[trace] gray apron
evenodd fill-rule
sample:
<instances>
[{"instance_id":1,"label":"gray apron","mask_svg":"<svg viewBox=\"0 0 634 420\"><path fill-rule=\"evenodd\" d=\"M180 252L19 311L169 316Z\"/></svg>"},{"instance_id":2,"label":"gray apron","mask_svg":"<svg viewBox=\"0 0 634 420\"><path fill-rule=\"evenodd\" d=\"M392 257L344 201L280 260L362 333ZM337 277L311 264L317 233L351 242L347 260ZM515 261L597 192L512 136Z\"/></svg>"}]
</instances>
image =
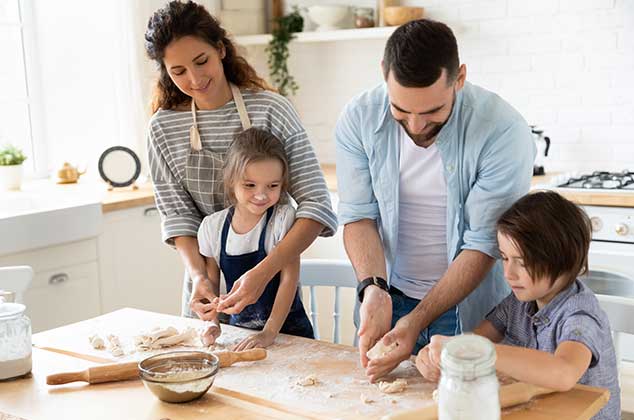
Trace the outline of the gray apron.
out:
<instances>
[{"instance_id":1,"label":"gray apron","mask_svg":"<svg viewBox=\"0 0 634 420\"><path fill-rule=\"evenodd\" d=\"M225 201L222 170L226 153L213 152L202 148L202 143L198 129L195 103L192 99L192 112L193 124L190 130L190 150L185 169L185 186L198 208L203 214L208 215L226 208L228 204ZM243 130L250 128L251 124L240 90L237 86L230 84L235 104L239 115ZM181 315L187 317L196 317L189 307L189 303L192 292L192 280L186 270L183 283Z\"/></svg>"}]
</instances>

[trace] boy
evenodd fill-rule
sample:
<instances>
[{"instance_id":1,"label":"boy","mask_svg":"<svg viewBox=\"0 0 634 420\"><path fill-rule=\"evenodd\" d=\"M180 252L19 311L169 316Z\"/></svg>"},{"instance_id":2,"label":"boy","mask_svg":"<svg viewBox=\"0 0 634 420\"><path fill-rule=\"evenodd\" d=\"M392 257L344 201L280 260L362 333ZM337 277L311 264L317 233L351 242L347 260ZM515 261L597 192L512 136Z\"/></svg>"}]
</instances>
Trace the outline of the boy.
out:
<instances>
[{"instance_id":1,"label":"boy","mask_svg":"<svg viewBox=\"0 0 634 420\"><path fill-rule=\"evenodd\" d=\"M555 192L536 192L520 199L499 218L497 225L499 246L506 279L513 292L490 312L474 332L488 338L496 344L497 359L496 370L517 380L561 391L569 390L577 383L606 388L610 391L610 400L592 419L620 419L620 393L616 360L608 319L593 292L576 278L587 271L587 257L591 236L590 220L581 209ZM439 380L440 355L445 337L435 336L428 345L419 352L416 363L421 375L431 380Z\"/></svg>"}]
</instances>

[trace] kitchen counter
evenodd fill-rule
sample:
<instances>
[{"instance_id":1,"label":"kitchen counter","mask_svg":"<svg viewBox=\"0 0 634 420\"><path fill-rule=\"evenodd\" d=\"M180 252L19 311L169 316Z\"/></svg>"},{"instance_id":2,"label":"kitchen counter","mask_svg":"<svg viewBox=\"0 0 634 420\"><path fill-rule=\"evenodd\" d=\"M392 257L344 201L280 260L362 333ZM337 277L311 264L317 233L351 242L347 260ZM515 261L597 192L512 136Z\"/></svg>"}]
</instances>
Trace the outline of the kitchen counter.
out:
<instances>
[{"instance_id":1,"label":"kitchen counter","mask_svg":"<svg viewBox=\"0 0 634 420\"><path fill-rule=\"evenodd\" d=\"M577 189L559 188L555 188L556 191L568 199L580 205L604 206L615 207L634 207L634 191L624 192L605 190L604 192L594 191L589 192ZM552 190L551 180L560 173L552 173L554 174L539 176L534 176L532 180L532 188L538 189L546 187Z\"/></svg>"},{"instance_id":2,"label":"kitchen counter","mask_svg":"<svg viewBox=\"0 0 634 420\"><path fill-rule=\"evenodd\" d=\"M408 381L407 390L398 394L382 394L375 386L368 383L358 362L356 348L297 337L281 335L269 349L266 360L241 363L221 370L209 392L199 400L184 404L167 404L159 401L137 381L89 385L77 383L53 387L45 384L46 375L63 371L81 370L91 365L88 361L35 348L33 376L0 384L0 419L9 414L30 420L49 419L53 412L66 419L107 419L116 418L155 419L164 418L195 419L209 415L215 418L255 418L366 419L379 418L385 414L433 405L431 397L435 384L424 382L411 361L404 361L387 379L404 378ZM104 358L112 358L106 351L93 349L86 338L97 331L104 336L109 333L119 336L127 355L119 360L139 359L148 354L131 353L133 336L157 326L174 326L182 330L185 326L202 327L202 321L130 309L123 309L99 317L34 335L33 344L39 347L46 346ZM571 391L543 396L523 405L503 411L502 419L588 419L605 403L607 391L592 387L578 386ZM230 347L250 332L223 324L223 333L218 341L220 349ZM314 373L319 381L314 387L297 386L297 380ZM360 400L362 394L374 402L366 404Z\"/></svg>"}]
</instances>

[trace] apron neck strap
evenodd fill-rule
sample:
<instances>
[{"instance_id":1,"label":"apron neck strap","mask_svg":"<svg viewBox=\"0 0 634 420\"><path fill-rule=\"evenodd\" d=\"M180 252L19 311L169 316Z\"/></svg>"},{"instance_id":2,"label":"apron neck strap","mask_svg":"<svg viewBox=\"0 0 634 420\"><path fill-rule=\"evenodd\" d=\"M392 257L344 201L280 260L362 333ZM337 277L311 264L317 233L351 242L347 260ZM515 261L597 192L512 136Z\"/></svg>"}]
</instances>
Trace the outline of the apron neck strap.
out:
<instances>
[{"instance_id":1,"label":"apron neck strap","mask_svg":"<svg viewBox=\"0 0 634 420\"><path fill-rule=\"evenodd\" d=\"M190 145L193 150L198 151L202 150L202 145L200 136L197 125L196 111L196 107L194 99L192 97L191 104L191 109L193 124L190 128Z\"/></svg>"},{"instance_id":2,"label":"apron neck strap","mask_svg":"<svg viewBox=\"0 0 634 420\"><path fill-rule=\"evenodd\" d=\"M234 101L236 105L239 115L243 130L247 130L247 129L251 128L251 122L248 115L244 101L239 88L233 84L229 84L232 91Z\"/></svg>"}]
</instances>

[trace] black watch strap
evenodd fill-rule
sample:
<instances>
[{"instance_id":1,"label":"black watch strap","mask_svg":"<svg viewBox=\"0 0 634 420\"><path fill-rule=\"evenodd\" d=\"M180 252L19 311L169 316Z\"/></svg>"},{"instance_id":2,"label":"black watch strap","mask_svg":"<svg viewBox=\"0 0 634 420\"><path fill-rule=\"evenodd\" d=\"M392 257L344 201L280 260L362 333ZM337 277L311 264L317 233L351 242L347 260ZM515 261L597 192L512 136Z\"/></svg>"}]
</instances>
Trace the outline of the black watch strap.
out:
<instances>
[{"instance_id":1,"label":"black watch strap","mask_svg":"<svg viewBox=\"0 0 634 420\"><path fill-rule=\"evenodd\" d=\"M357 284L357 291L359 302L363 302L364 292L368 286L373 285L378 287L388 292L389 292L389 288L388 284L386 280L380 277L374 276L367 278Z\"/></svg>"}]
</instances>

